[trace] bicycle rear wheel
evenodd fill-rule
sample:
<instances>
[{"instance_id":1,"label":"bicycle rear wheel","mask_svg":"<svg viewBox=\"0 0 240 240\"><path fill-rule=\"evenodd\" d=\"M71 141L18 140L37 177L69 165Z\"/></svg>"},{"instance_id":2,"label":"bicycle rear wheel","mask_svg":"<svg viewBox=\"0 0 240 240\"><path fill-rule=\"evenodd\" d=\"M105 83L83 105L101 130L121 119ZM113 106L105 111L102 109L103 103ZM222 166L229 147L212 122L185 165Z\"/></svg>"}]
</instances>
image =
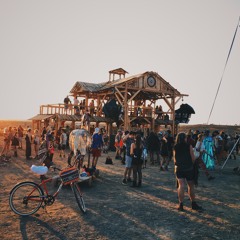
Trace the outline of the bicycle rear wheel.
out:
<instances>
[{"instance_id":1,"label":"bicycle rear wheel","mask_svg":"<svg viewBox=\"0 0 240 240\"><path fill-rule=\"evenodd\" d=\"M71 184L71 187L75 197L78 205L81 211L84 213L86 212L86 208L84 200L81 192L78 183L75 183Z\"/></svg>"},{"instance_id":2,"label":"bicycle rear wheel","mask_svg":"<svg viewBox=\"0 0 240 240\"><path fill-rule=\"evenodd\" d=\"M32 182L22 182L17 185L11 190L9 200L9 204L12 211L17 214L23 216L27 216L33 214L38 211L41 206L42 206L43 200L43 196L44 194L42 189L36 183Z\"/></svg>"}]
</instances>

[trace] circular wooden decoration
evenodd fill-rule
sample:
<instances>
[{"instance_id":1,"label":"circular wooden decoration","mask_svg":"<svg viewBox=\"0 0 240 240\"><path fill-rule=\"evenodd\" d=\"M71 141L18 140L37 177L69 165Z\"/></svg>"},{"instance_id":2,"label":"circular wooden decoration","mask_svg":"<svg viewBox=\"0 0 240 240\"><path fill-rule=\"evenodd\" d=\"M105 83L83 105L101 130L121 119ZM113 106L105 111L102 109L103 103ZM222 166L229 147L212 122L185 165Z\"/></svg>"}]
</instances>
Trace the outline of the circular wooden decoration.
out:
<instances>
[{"instance_id":1,"label":"circular wooden decoration","mask_svg":"<svg viewBox=\"0 0 240 240\"><path fill-rule=\"evenodd\" d=\"M153 87L156 85L156 80L153 76L149 76L147 79L147 82L148 86Z\"/></svg>"}]
</instances>

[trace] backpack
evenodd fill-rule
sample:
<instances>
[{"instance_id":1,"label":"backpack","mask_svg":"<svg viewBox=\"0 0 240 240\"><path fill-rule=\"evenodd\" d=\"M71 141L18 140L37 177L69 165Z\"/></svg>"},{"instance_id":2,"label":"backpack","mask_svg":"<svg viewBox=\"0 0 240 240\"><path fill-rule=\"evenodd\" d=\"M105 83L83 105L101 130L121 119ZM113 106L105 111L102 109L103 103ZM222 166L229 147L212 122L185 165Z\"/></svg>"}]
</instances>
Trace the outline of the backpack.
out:
<instances>
[{"instance_id":1,"label":"backpack","mask_svg":"<svg viewBox=\"0 0 240 240\"><path fill-rule=\"evenodd\" d=\"M106 159L105 164L113 164L112 158L109 157L109 155Z\"/></svg>"}]
</instances>

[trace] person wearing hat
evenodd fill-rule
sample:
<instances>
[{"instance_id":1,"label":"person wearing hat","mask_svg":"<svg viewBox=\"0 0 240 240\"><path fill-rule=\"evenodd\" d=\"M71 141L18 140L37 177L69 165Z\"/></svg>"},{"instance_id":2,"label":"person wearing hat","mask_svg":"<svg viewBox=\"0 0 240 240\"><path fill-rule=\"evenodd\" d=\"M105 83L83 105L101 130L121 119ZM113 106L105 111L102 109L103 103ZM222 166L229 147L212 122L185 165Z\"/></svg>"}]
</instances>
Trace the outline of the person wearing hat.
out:
<instances>
[{"instance_id":1,"label":"person wearing hat","mask_svg":"<svg viewBox=\"0 0 240 240\"><path fill-rule=\"evenodd\" d=\"M98 160L98 159L101 155L101 150L103 146L103 138L99 128L95 128L95 130L92 136L92 146L91 144L92 152L92 157L93 155L92 163L92 167L96 168L96 167Z\"/></svg>"}]
</instances>

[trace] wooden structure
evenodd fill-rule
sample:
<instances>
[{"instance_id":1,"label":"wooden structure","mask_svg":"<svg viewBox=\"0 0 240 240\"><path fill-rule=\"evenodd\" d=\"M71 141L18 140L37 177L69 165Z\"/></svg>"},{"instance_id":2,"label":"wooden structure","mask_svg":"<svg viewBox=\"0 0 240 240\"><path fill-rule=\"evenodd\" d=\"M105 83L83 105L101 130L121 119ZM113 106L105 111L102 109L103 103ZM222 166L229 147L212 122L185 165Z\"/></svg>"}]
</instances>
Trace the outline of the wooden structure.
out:
<instances>
[{"instance_id":1,"label":"wooden structure","mask_svg":"<svg viewBox=\"0 0 240 240\"><path fill-rule=\"evenodd\" d=\"M102 122L106 124L108 132L112 135L113 120L106 117L103 111L103 106L113 99L115 99L122 110L121 118L118 122L118 127L124 129L132 130L141 129L143 132L151 130L159 132L161 124L172 129L173 134L176 133L175 112L175 107L179 100L188 95L182 94L165 80L156 72L149 71L139 74L127 77L125 76L127 73L124 69L121 68L109 71L109 81L101 83L76 82L70 91L70 96L76 97L80 100L84 100L84 110L88 109L90 102L94 102L94 113L91 117L90 122L94 123L96 127ZM67 114L64 114L64 104L53 104L51 105L42 105L40 108L40 114L32 118L33 124L37 124L37 128L41 128L39 121L45 122L54 120L57 124L57 126L61 126L63 122L70 121L74 123L77 121L81 121L83 112L76 116L71 104L70 109ZM163 101L164 101L168 107L167 111L158 112L156 108L157 103ZM115 80L117 74L119 78Z\"/></svg>"}]
</instances>

